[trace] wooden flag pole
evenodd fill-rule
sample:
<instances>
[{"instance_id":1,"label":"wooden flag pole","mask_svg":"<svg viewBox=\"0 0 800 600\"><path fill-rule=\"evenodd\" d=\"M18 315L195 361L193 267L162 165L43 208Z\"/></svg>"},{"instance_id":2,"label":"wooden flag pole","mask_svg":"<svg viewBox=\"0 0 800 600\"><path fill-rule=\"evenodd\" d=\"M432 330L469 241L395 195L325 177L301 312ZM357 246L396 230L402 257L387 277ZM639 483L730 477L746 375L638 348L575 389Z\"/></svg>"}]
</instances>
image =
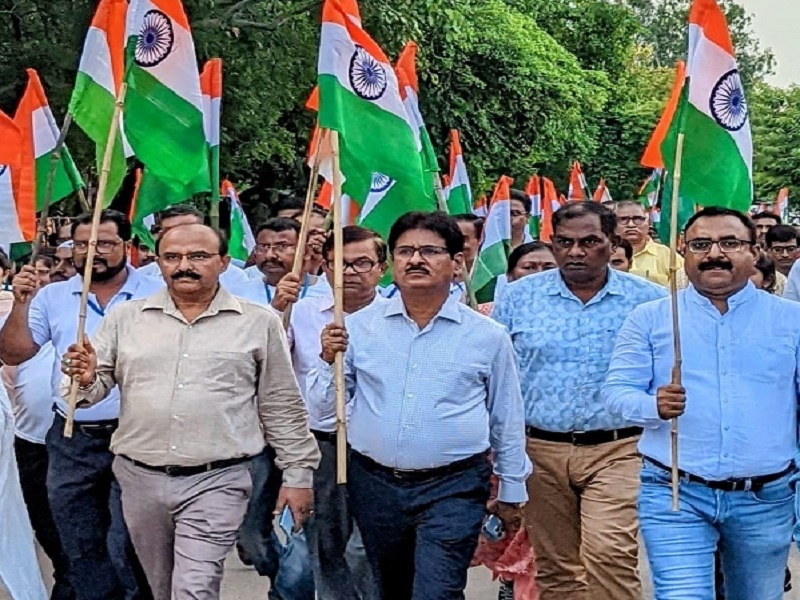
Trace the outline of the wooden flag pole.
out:
<instances>
[{"instance_id":1,"label":"wooden flag pole","mask_svg":"<svg viewBox=\"0 0 800 600\"><path fill-rule=\"evenodd\" d=\"M671 384L676 385L682 385L682 357L678 310L677 267L677 253L679 201L679 191L681 178L684 135L681 131L677 138L677 142L670 213L670 290L671 302L674 360L671 376ZM678 417L671 419L671 476L672 498L672 511L679 512L679 479L678 456Z\"/></svg>"},{"instance_id":2,"label":"wooden flag pole","mask_svg":"<svg viewBox=\"0 0 800 600\"><path fill-rule=\"evenodd\" d=\"M309 233L311 216L317 187L317 181L319 172L320 160L320 151L322 138L327 135L328 130L321 130L314 141L313 156L304 207L294 260L292 273L299 277L303 274L305 251ZM288 330L293 306L291 302L282 313L282 321L284 329Z\"/></svg>"},{"instance_id":3,"label":"wooden flag pole","mask_svg":"<svg viewBox=\"0 0 800 600\"><path fill-rule=\"evenodd\" d=\"M333 233L334 245L333 249L334 265L333 271L334 277L333 285L334 299L334 324L344 326L343 301L343 253L342 200L342 178L340 168L339 139L339 132L331 129L328 133L331 147L332 161L332 198L331 207L333 215ZM337 484L343 484L347 482L347 446L345 400L344 354L340 352L335 355L334 369L337 446Z\"/></svg>"},{"instance_id":4,"label":"wooden flag pole","mask_svg":"<svg viewBox=\"0 0 800 600\"><path fill-rule=\"evenodd\" d=\"M77 344L82 347L84 342L87 313L88 300L91 284L93 262L95 257L99 224L103 208L111 161L126 93L127 85L123 82L115 103L115 107L105 149L91 225L89 244L85 261L77 333ZM68 409L64 431L64 436L70 438L72 437L79 382L77 377L72 378L68 402Z\"/></svg>"},{"instance_id":5,"label":"wooden flag pole","mask_svg":"<svg viewBox=\"0 0 800 600\"><path fill-rule=\"evenodd\" d=\"M52 198L56 168L61 158L61 154L69 130L72 122L72 115L67 112L55 146L51 155L46 183L44 206L40 214L36 240L33 247L30 261L30 265L34 265L42 249L46 246L47 228L47 221L49 217L49 209Z\"/></svg>"}]
</instances>

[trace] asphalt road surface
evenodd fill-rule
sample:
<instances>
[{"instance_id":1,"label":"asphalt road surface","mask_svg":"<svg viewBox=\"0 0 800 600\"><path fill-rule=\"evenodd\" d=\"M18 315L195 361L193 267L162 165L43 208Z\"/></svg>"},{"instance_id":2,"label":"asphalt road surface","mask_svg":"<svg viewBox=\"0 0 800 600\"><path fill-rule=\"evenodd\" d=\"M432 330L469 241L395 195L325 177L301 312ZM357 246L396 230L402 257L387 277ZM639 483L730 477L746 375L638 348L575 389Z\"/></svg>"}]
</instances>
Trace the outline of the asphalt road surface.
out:
<instances>
[{"instance_id":1,"label":"asphalt road surface","mask_svg":"<svg viewBox=\"0 0 800 600\"><path fill-rule=\"evenodd\" d=\"M244 567L233 553L228 560L222 588L222 600L265 600L268 587L267 580L258 576L253 569ZM466 595L466 600L497 600L497 587L487 570L482 568L475 568L470 571L469 584ZM797 550L793 548L790 558L790 566L794 575L795 589L786 595L784 600L800 600L800 557ZM643 578L645 582L643 600L652 600L652 592L650 588L646 561L643 557L642 562ZM48 560L40 552L40 560L48 585L50 584L50 568ZM0 583L0 600L10 600L9 596L5 593Z\"/></svg>"}]
</instances>

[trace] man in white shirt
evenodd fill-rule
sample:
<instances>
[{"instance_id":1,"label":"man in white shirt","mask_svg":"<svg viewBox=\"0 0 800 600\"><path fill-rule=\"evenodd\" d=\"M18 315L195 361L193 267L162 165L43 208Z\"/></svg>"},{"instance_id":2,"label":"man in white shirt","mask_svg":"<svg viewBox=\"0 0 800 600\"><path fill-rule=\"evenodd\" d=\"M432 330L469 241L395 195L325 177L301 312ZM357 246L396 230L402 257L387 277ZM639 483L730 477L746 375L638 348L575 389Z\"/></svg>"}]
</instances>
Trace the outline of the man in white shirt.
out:
<instances>
[{"instance_id":1,"label":"man in white shirt","mask_svg":"<svg viewBox=\"0 0 800 600\"><path fill-rule=\"evenodd\" d=\"M193 206L184 204L178 204L170 207L159 213L158 228L154 235L158 239L171 229L185 224L204 224L204 216L202 212ZM220 284L230 291L233 288L246 282L248 279L243 270L230 263L227 268L222 274L219 279ZM153 261L139 268L138 272L163 283L162 271L157 261Z\"/></svg>"},{"instance_id":2,"label":"man in white shirt","mask_svg":"<svg viewBox=\"0 0 800 600\"><path fill-rule=\"evenodd\" d=\"M336 421L334 416L315 408L310 401L307 391L308 375L318 364L321 348L320 337L325 326L334 321L333 296L302 299L293 308L288 335L294 369L301 391L309 410L310 428L317 440L322 456L320 466L314 475L315 517L306 526L318 600L377 600L379 596L361 539L350 512L346 487L336 483ZM387 302L377 292L376 287L387 267L387 248L385 242L373 231L356 225L343 228L344 281L343 293L344 311L348 315L375 303ZM333 237L329 236L322 247L323 269L329 281L333 279Z\"/></svg>"}]
</instances>

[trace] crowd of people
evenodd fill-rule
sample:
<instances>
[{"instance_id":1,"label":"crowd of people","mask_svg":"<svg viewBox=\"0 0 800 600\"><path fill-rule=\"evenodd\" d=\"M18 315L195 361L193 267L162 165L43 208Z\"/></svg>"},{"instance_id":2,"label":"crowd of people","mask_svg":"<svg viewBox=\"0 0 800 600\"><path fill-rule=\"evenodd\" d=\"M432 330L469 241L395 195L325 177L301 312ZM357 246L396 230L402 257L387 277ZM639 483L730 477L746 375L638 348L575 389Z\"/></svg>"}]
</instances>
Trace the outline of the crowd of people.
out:
<instances>
[{"instance_id":1,"label":"crowd of people","mask_svg":"<svg viewBox=\"0 0 800 600\"><path fill-rule=\"evenodd\" d=\"M471 273L481 241L483 220L471 214L406 213L385 238L357 225L343 229L343 324L334 323L333 236L325 232L325 211L314 209L307 245L299 249L302 202L284 200L255 232L256 245L248 262L233 264L224 234L204 224L204 214L190 205L173 206L157 216L154 249L132 241L131 225L121 212L102 211L82 345L76 343L83 274L90 240L91 215L76 217L33 262L20 267L0 299L0 357L6 393L0 385L0 579L15 600L182 600L219 598L225 560L233 550L268 581L271 600L455 600L463 597L470 565L487 564L498 577L500 600L641 600L639 537L645 542L656 600L778 600L783 594L795 519L795 463L800 362L800 273L797 229L770 212L749 216L723 208L704 208L692 216L682 233L676 273L670 273L670 250L654 238L648 212L638 202L571 202L553 214L551 242L536 241L527 231L531 200L516 191L511 197L512 249L492 302L471 308L464 274ZM336 356L343 354L347 433L347 485L337 484ZM679 511L672 511L670 429L678 418ZM681 367L676 380L669 280L677 277ZM47 594L36 559L34 537L54 565L54 588ZM73 437L64 437L71 388L78 381ZM304 259L301 275L292 272L297 253ZM0 266L7 275L13 267L4 256Z\"/></svg>"}]
</instances>

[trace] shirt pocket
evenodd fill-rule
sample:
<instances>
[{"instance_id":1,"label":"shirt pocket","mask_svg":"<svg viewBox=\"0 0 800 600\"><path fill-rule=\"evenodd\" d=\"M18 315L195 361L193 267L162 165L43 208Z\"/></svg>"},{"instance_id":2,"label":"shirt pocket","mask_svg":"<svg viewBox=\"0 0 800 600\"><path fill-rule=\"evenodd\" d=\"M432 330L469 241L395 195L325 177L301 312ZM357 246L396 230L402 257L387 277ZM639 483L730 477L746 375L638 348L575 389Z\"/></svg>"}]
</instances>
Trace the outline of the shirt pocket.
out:
<instances>
[{"instance_id":1,"label":"shirt pocket","mask_svg":"<svg viewBox=\"0 0 800 600\"><path fill-rule=\"evenodd\" d=\"M210 393L231 391L237 388L249 392L251 386L253 395L255 395L255 377L256 369L254 357L248 352L217 351L207 355L198 355L188 358L187 367L193 375L194 381Z\"/></svg>"},{"instance_id":2,"label":"shirt pocket","mask_svg":"<svg viewBox=\"0 0 800 600\"><path fill-rule=\"evenodd\" d=\"M745 334L737 341L734 348L730 349L735 355L734 365L735 371L752 380L767 383L785 382L787 378L794 379L797 362L797 350L790 336L782 335L770 335L761 331L761 335Z\"/></svg>"},{"instance_id":3,"label":"shirt pocket","mask_svg":"<svg viewBox=\"0 0 800 600\"><path fill-rule=\"evenodd\" d=\"M487 382L489 368L487 364L472 362L461 363L445 361L441 361L432 365L432 375L429 381L428 390L431 395L431 401L438 412L457 412L466 408L477 401L484 401L486 397Z\"/></svg>"}]
</instances>

